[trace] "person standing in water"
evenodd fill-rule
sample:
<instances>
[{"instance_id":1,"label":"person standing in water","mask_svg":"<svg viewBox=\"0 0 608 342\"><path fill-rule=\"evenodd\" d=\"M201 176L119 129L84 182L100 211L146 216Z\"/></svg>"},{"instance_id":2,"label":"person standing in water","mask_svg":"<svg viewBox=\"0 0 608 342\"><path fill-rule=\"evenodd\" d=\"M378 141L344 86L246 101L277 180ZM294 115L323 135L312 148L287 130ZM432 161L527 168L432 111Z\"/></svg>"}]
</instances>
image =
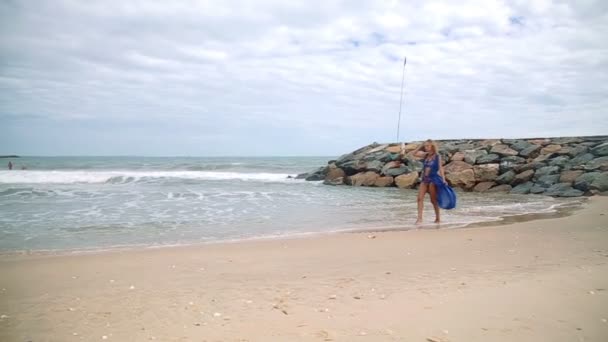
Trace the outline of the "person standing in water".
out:
<instances>
[{"instance_id":1,"label":"person standing in water","mask_svg":"<svg viewBox=\"0 0 608 342\"><path fill-rule=\"evenodd\" d=\"M8 169L11 170L12 170L13 166L12 162L10 160L8 163Z\"/></svg>"},{"instance_id":2,"label":"person standing in water","mask_svg":"<svg viewBox=\"0 0 608 342\"><path fill-rule=\"evenodd\" d=\"M435 212L435 223L440 223L440 210L437 199L437 188L439 185L446 184L445 175L443 167L436 143L432 140L428 139L416 149L413 153L416 158L423 159L422 181L420 185L417 200L417 209L418 213L417 217L416 224L421 224L423 220L424 197L428 193L430 194L430 198Z\"/></svg>"}]
</instances>

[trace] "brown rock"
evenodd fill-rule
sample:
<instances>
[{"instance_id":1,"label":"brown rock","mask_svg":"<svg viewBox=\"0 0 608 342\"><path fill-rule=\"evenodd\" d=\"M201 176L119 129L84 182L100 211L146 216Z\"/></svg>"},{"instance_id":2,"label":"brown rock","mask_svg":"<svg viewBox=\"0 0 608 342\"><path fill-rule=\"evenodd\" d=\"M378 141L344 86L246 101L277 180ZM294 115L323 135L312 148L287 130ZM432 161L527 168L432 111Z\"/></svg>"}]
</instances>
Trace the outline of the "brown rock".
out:
<instances>
[{"instance_id":1,"label":"brown rock","mask_svg":"<svg viewBox=\"0 0 608 342\"><path fill-rule=\"evenodd\" d=\"M383 176L377 178L374 184L374 186L379 187L387 187L392 185L394 180L392 176Z\"/></svg>"},{"instance_id":2,"label":"brown rock","mask_svg":"<svg viewBox=\"0 0 608 342\"><path fill-rule=\"evenodd\" d=\"M498 144L493 146L490 152L491 153L497 154L503 156L515 156L519 153L516 150L512 149L507 145L502 144Z\"/></svg>"},{"instance_id":3,"label":"brown rock","mask_svg":"<svg viewBox=\"0 0 608 342\"><path fill-rule=\"evenodd\" d=\"M487 139L480 142L479 145L485 147L490 146L494 146L500 144L501 144L501 140L495 139Z\"/></svg>"},{"instance_id":4,"label":"brown rock","mask_svg":"<svg viewBox=\"0 0 608 342\"><path fill-rule=\"evenodd\" d=\"M349 177L347 177L346 182L348 184L354 186L373 186L378 178L380 178L378 174L372 171L369 171L365 172L361 172Z\"/></svg>"},{"instance_id":5,"label":"brown rock","mask_svg":"<svg viewBox=\"0 0 608 342\"><path fill-rule=\"evenodd\" d=\"M550 140L548 139L530 139L532 140L528 140L528 142L533 144L538 145L544 146L550 144Z\"/></svg>"},{"instance_id":6,"label":"brown rock","mask_svg":"<svg viewBox=\"0 0 608 342\"><path fill-rule=\"evenodd\" d=\"M497 183L491 182L481 182L477 184L473 189L474 192L485 192L487 191L495 185Z\"/></svg>"},{"instance_id":7,"label":"brown rock","mask_svg":"<svg viewBox=\"0 0 608 342\"><path fill-rule=\"evenodd\" d=\"M445 166L445 171L446 173L459 172L464 171L462 170L472 169L471 165L465 162L461 161L453 161L451 162Z\"/></svg>"},{"instance_id":8,"label":"brown rock","mask_svg":"<svg viewBox=\"0 0 608 342\"><path fill-rule=\"evenodd\" d=\"M545 147L541 149L541 155L552 154L557 152L562 149L561 145L553 144L546 146Z\"/></svg>"},{"instance_id":9,"label":"brown rock","mask_svg":"<svg viewBox=\"0 0 608 342\"><path fill-rule=\"evenodd\" d=\"M346 176L345 175L345 171L340 168L339 168L333 164L329 166L329 169L327 174L325 178L326 181L332 181L338 178Z\"/></svg>"},{"instance_id":10,"label":"brown rock","mask_svg":"<svg viewBox=\"0 0 608 342\"><path fill-rule=\"evenodd\" d=\"M465 154L463 152L457 151L459 152L454 153L452 157L451 158L452 161L464 161Z\"/></svg>"},{"instance_id":11,"label":"brown rock","mask_svg":"<svg viewBox=\"0 0 608 342\"><path fill-rule=\"evenodd\" d=\"M420 144L414 143L409 143L404 146L404 150L406 154L407 153L416 150Z\"/></svg>"},{"instance_id":12,"label":"brown rock","mask_svg":"<svg viewBox=\"0 0 608 342\"><path fill-rule=\"evenodd\" d=\"M555 155L552 153L548 153L550 154L542 154L537 157L534 160L533 158L533 162L544 162L549 159L550 159Z\"/></svg>"},{"instance_id":13,"label":"brown rock","mask_svg":"<svg viewBox=\"0 0 608 342\"><path fill-rule=\"evenodd\" d=\"M400 153L401 151L401 146L390 146L385 149L387 152L394 153Z\"/></svg>"},{"instance_id":14,"label":"brown rock","mask_svg":"<svg viewBox=\"0 0 608 342\"><path fill-rule=\"evenodd\" d=\"M461 187L465 189L471 189L475 184L475 175L473 169L469 168L458 172L447 173L446 176L447 181L454 187Z\"/></svg>"},{"instance_id":15,"label":"brown rock","mask_svg":"<svg viewBox=\"0 0 608 342\"><path fill-rule=\"evenodd\" d=\"M487 181L494 181L498 177L499 171L499 164L496 163L492 164L487 164L477 165L473 167L474 172L476 180L484 182Z\"/></svg>"},{"instance_id":16,"label":"brown rock","mask_svg":"<svg viewBox=\"0 0 608 342\"><path fill-rule=\"evenodd\" d=\"M523 172L516 175L511 185L516 185L521 184L527 182L532 179L533 176L535 172L534 170L527 170Z\"/></svg>"},{"instance_id":17,"label":"brown rock","mask_svg":"<svg viewBox=\"0 0 608 342\"><path fill-rule=\"evenodd\" d=\"M511 191L512 187L511 185L507 184L503 184L501 185L495 186L488 190L488 192L507 192Z\"/></svg>"},{"instance_id":18,"label":"brown rock","mask_svg":"<svg viewBox=\"0 0 608 342\"><path fill-rule=\"evenodd\" d=\"M409 188L413 187L416 183L418 179L418 173L416 172L411 172L409 173L400 175L396 177L395 177L394 181L396 185L400 188Z\"/></svg>"}]
</instances>

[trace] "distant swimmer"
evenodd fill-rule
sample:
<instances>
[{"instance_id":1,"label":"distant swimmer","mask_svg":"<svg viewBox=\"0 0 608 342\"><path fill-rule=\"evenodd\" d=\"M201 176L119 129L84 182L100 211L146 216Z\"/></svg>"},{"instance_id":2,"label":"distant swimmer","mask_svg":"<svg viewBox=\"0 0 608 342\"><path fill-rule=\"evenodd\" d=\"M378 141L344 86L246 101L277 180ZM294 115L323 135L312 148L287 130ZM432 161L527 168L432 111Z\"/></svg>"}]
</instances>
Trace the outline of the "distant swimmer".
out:
<instances>
[{"instance_id":1,"label":"distant swimmer","mask_svg":"<svg viewBox=\"0 0 608 342\"><path fill-rule=\"evenodd\" d=\"M12 162L10 160L8 164L8 169L11 170L12 170L13 166Z\"/></svg>"},{"instance_id":2,"label":"distant swimmer","mask_svg":"<svg viewBox=\"0 0 608 342\"><path fill-rule=\"evenodd\" d=\"M22 166L21 169L21 170L25 170L28 168L26 166Z\"/></svg>"}]
</instances>

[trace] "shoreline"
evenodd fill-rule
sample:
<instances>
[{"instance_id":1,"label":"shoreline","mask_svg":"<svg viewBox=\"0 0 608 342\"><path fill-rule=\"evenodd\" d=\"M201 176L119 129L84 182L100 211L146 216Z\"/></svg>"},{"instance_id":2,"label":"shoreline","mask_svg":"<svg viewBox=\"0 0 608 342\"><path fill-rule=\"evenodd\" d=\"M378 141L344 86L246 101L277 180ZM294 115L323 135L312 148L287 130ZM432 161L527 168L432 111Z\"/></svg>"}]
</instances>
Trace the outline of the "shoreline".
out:
<instances>
[{"instance_id":1,"label":"shoreline","mask_svg":"<svg viewBox=\"0 0 608 342\"><path fill-rule=\"evenodd\" d=\"M392 232L404 232L420 230L436 230L478 228L500 226L531 221L563 217L571 215L575 212L585 208L591 198L580 198L575 201L555 204L548 208L549 212L537 212L499 216L492 220L467 223L455 223L443 222L439 225L434 223L424 223L420 226L412 225L381 226L358 228L345 228L321 232L297 232L281 235L256 236L237 239L214 240L203 242L199 242L149 245L151 244L131 245L69 249L44 249L32 250L0 251L0 258L37 257L72 256L91 254L114 253L172 248L204 247L210 245L237 244L261 241L275 241L322 238L328 236L339 234L358 234Z\"/></svg>"},{"instance_id":2,"label":"shoreline","mask_svg":"<svg viewBox=\"0 0 608 342\"><path fill-rule=\"evenodd\" d=\"M375 238L368 238L369 233L335 234L321 237L154 249L48 257L0 257L0 341L42 340L90 341L101 340L162 341L185 340L230 341L351 341L362 340L385 341L535 341L606 341L608 329L608 198L594 197L585 205L567 216L479 228L417 230L374 233Z\"/></svg>"}]
</instances>

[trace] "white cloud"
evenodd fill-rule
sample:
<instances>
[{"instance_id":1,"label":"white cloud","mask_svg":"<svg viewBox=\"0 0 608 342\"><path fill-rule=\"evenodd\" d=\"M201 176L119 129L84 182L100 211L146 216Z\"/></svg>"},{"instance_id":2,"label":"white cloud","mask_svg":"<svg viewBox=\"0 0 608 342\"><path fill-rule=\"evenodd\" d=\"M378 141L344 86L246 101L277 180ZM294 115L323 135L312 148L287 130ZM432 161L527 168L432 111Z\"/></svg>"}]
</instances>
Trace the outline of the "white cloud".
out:
<instances>
[{"instance_id":1,"label":"white cloud","mask_svg":"<svg viewBox=\"0 0 608 342\"><path fill-rule=\"evenodd\" d=\"M403 55L408 55L402 136L413 139L427 138L547 136L608 133L608 41L608 6L602 1L575 2L527 1L403 2L329 1L320 2L248 1L120 1L86 2L77 1L5 2L0 5L0 45L0 123L8 130L0 139L5 152L34 153L99 153L95 143L83 145L73 139L97 138L87 130L107 130L99 142L107 153L187 154L225 154L234 150L225 145L243 145L244 154L337 154L369 142L394 140ZM118 136L109 140L105 138L116 127L130 127L129 145ZM293 136L279 146L271 137ZM196 145L217 136L221 144Z\"/></svg>"}]
</instances>

